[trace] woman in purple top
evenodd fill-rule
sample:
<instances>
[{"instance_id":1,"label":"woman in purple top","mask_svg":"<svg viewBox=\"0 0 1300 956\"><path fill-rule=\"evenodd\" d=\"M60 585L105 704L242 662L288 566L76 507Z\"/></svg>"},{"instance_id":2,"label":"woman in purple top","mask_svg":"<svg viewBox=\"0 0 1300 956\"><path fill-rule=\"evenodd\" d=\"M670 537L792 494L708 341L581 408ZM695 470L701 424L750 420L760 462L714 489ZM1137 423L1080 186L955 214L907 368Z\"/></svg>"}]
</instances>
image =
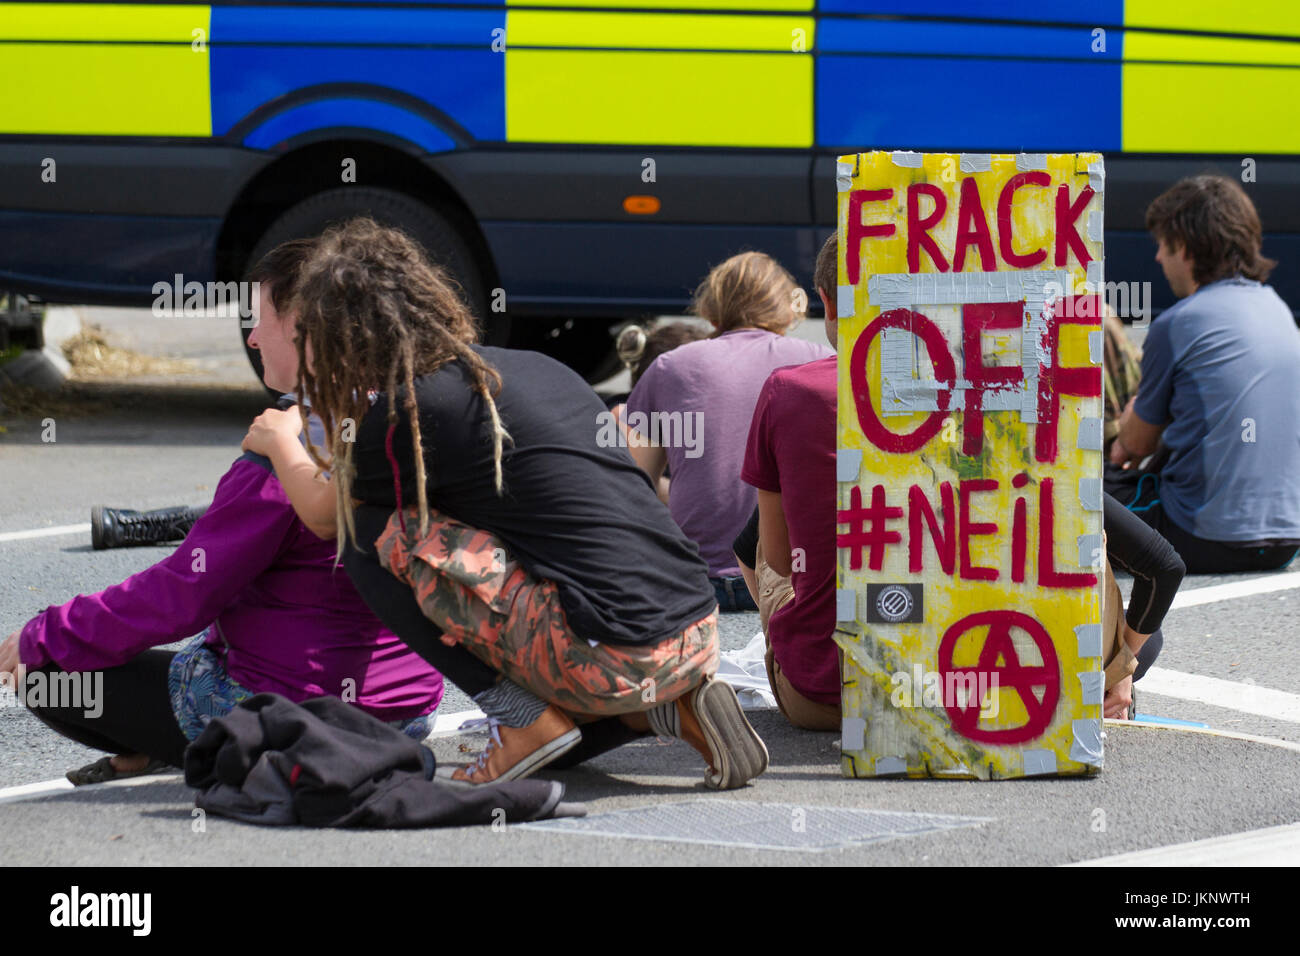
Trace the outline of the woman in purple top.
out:
<instances>
[{"instance_id":1,"label":"woman in purple top","mask_svg":"<svg viewBox=\"0 0 1300 956\"><path fill-rule=\"evenodd\" d=\"M115 755L69 775L74 782L92 782L182 763L184 750L208 722L255 693L274 692L296 702L323 695L337 696L419 737L444 694L442 676L378 621L335 561L335 546L314 535L298 518L266 458L246 452L221 479L211 504L176 553L114 587L47 609L0 644L0 675L21 691L33 714L66 737ZM249 343L287 334L275 307L289 298L293 275L311 243L281 245L252 274L261 284L260 321ZM293 389L297 371L271 362L264 373L268 387ZM203 631L179 653L151 649ZM277 349L276 356L292 355L293 349Z\"/></svg>"},{"instance_id":2,"label":"woman in purple top","mask_svg":"<svg viewBox=\"0 0 1300 956\"><path fill-rule=\"evenodd\" d=\"M668 504L675 522L701 550L722 611L755 610L731 547L756 505L756 491L739 478L748 434L760 390L771 372L780 367L802 364L834 354L828 347L785 336L805 312L807 299L790 274L768 255L747 251L716 266L696 291L692 312L708 320L716 331L712 338L683 345L659 357L642 376L627 401L626 423L643 441L628 440L635 460L657 483L667 465L672 470Z\"/></svg>"}]
</instances>

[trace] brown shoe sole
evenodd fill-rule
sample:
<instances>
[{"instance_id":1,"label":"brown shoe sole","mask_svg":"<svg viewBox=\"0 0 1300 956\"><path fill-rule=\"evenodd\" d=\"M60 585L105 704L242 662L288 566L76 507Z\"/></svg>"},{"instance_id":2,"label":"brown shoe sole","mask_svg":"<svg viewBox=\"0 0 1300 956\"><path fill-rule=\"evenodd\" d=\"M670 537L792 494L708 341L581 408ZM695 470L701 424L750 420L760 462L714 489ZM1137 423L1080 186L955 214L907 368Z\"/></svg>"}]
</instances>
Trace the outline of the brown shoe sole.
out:
<instances>
[{"instance_id":1,"label":"brown shoe sole","mask_svg":"<svg viewBox=\"0 0 1300 956\"><path fill-rule=\"evenodd\" d=\"M766 746L746 718L733 688L725 682L710 679L694 693L693 711L714 757L712 763L717 772L706 772L706 784L713 789L727 790L742 787L766 770L769 760Z\"/></svg>"}]
</instances>

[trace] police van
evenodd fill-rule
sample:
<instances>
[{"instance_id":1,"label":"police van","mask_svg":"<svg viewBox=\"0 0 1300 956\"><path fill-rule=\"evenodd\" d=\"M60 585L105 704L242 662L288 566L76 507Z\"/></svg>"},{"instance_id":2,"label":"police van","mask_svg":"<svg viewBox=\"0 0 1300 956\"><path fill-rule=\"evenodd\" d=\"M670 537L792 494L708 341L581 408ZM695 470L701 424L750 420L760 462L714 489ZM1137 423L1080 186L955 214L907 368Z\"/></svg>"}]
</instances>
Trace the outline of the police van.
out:
<instances>
[{"instance_id":1,"label":"police van","mask_svg":"<svg viewBox=\"0 0 1300 956\"><path fill-rule=\"evenodd\" d=\"M1300 94L1300 8L1287 0L1256 0L1245 7L1198 0L463 0L454 2L355 1L326 3L0 3L0 289L49 301L149 305L159 282L231 282L273 245L361 212L409 230L458 278L492 342L546 349L591 375L608 366L612 327L627 318L681 310L708 267L745 248L769 252L809 284L815 251L835 224L835 155L873 148L966 152L1102 151L1105 155L1107 279L1152 283L1157 311L1171 300L1142 222L1145 204L1179 176L1213 169L1241 178L1266 224L1265 253L1283 262L1273 282L1288 302L1300 303L1293 262L1300 256L1300 126L1289 121Z\"/></svg>"}]
</instances>

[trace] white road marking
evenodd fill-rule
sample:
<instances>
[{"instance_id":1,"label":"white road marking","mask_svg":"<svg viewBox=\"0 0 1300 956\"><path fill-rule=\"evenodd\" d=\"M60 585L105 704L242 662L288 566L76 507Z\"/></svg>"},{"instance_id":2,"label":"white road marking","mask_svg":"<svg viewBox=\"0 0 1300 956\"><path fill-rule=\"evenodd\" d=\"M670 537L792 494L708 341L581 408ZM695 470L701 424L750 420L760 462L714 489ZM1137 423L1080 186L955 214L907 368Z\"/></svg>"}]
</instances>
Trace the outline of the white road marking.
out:
<instances>
[{"instance_id":1,"label":"white road marking","mask_svg":"<svg viewBox=\"0 0 1300 956\"><path fill-rule=\"evenodd\" d=\"M1198 702L1254 715L1296 723L1300 723L1300 695L1256 685L1187 673L1152 666L1137 686L1142 690L1153 694Z\"/></svg>"},{"instance_id":2,"label":"white road marking","mask_svg":"<svg viewBox=\"0 0 1300 956\"><path fill-rule=\"evenodd\" d=\"M67 792L77 789L67 778L61 778L14 786L0 789L0 804L35 799ZM436 715L433 728L426 739L440 738L460 735L459 728L465 721L484 718L484 714L479 709ZM97 787L128 786L151 782L181 782L183 778L182 774L170 773L128 778L91 786Z\"/></svg>"},{"instance_id":3,"label":"white road marking","mask_svg":"<svg viewBox=\"0 0 1300 956\"><path fill-rule=\"evenodd\" d=\"M0 791L0 804L36 798L64 791L69 791L75 789L74 785L65 778L60 780L49 780L9 787Z\"/></svg>"},{"instance_id":4,"label":"white road marking","mask_svg":"<svg viewBox=\"0 0 1300 956\"><path fill-rule=\"evenodd\" d=\"M1196 727L1183 724L1148 721L1135 722L1107 718L1103 721L1106 727L1111 726L1144 730L1159 730L1189 733L1253 742L1300 753L1300 743L1266 736L1255 735L1241 732L1221 730L1210 727Z\"/></svg>"},{"instance_id":5,"label":"white road marking","mask_svg":"<svg viewBox=\"0 0 1300 956\"><path fill-rule=\"evenodd\" d=\"M1294 572L1269 576L1207 587L1197 588L1179 592L1172 603L1171 610L1219 602L1252 595L1292 589L1300 586L1300 572Z\"/></svg>"},{"instance_id":6,"label":"white road marking","mask_svg":"<svg viewBox=\"0 0 1300 956\"><path fill-rule=\"evenodd\" d=\"M1294 866L1300 863L1300 823L1261 829L1185 843L1109 856L1069 865L1088 867L1111 866Z\"/></svg>"},{"instance_id":7,"label":"white road marking","mask_svg":"<svg viewBox=\"0 0 1300 956\"><path fill-rule=\"evenodd\" d=\"M83 524L60 526L30 530L0 533L0 543L11 541L24 540L45 537L90 533L92 526L88 523Z\"/></svg>"},{"instance_id":8,"label":"white road marking","mask_svg":"<svg viewBox=\"0 0 1300 956\"><path fill-rule=\"evenodd\" d=\"M59 794L79 789L64 777L60 779L44 781L0 789L0 804L15 802ZM168 773L133 777L90 785L93 789L138 786L153 783L175 783L183 781L183 775L178 773Z\"/></svg>"}]
</instances>

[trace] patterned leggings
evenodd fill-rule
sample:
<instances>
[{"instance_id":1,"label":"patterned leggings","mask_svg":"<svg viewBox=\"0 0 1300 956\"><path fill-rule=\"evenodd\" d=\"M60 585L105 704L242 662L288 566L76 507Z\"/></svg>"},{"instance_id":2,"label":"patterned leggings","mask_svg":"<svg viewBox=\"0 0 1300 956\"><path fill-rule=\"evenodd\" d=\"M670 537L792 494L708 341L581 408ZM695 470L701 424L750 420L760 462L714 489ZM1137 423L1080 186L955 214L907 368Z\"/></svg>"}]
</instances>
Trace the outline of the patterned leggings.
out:
<instances>
[{"instance_id":1,"label":"patterned leggings","mask_svg":"<svg viewBox=\"0 0 1300 956\"><path fill-rule=\"evenodd\" d=\"M460 645L497 672L576 717L602 717L644 711L685 694L717 671L719 659L716 610L676 635L652 645L628 646L590 642L571 632L554 582L530 576L491 533L470 527L434 510L428 535L419 536L417 509L407 510L404 532L400 514L395 511L375 546L381 565L412 588L424 615L441 629L443 644Z\"/></svg>"}]
</instances>

